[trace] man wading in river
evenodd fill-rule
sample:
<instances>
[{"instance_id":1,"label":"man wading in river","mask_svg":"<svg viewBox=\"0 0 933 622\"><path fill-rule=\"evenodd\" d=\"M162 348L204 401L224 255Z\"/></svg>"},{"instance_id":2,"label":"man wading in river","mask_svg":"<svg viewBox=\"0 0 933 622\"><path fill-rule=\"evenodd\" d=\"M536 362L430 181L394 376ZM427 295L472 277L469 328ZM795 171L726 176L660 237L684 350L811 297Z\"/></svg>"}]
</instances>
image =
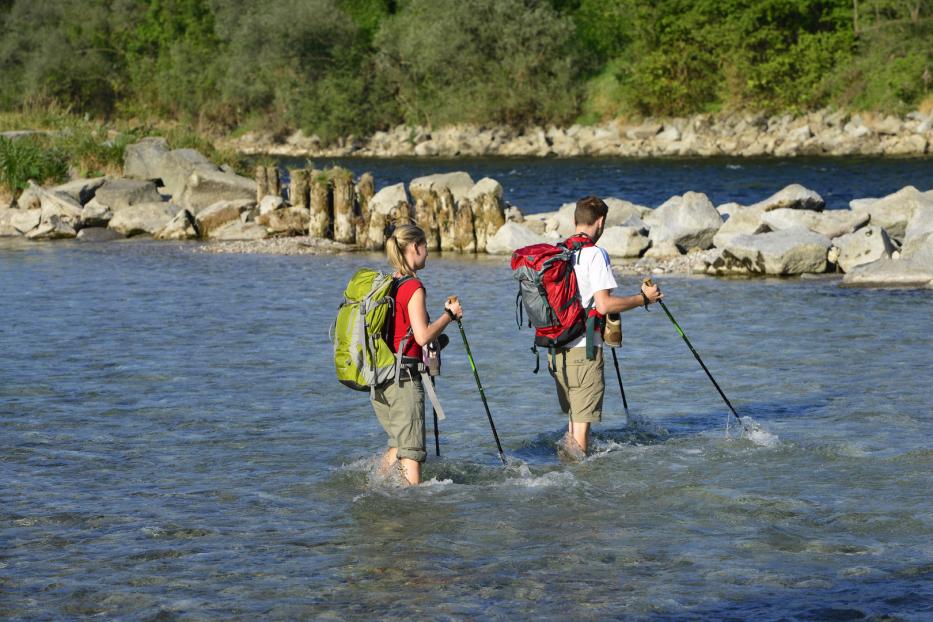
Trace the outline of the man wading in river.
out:
<instances>
[{"instance_id":1,"label":"man wading in river","mask_svg":"<svg viewBox=\"0 0 933 622\"><path fill-rule=\"evenodd\" d=\"M663 297L657 285L643 285L639 294L623 297L611 295L612 290L617 287L607 252L596 245L604 229L608 208L602 200L588 195L577 202L575 212L575 233L564 244L582 246L575 252L574 269L582 305L595 319L596 328L591 336L592 341L591 358L587 356L587 335L583 336L563 348L558 348L548 358L549 371L555 380L559 402L563 412L569 415L567 443L572 446L574 442L585 455L588 451L589 430L592 423L601 421L605 385L601 326L606 315L618 313L657 302Z\"/></svg>"}]
</instances>

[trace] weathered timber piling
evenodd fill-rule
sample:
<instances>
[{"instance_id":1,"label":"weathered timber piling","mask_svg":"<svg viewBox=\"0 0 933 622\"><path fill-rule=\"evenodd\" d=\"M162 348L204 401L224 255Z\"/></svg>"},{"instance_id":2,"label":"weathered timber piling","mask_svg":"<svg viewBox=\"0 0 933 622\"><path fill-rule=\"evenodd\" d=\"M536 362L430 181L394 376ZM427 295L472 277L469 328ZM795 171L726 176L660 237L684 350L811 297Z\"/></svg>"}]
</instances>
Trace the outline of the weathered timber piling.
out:
<instances>
[{"instance_id":1,"label":"weathered timber piling","mask_svg":"<svg viewBox=\"0 0 933 622\"><path fill-rule=\"evenodd\" d=\"M356 185L355 191L357 207L354 223L356 234L356 244L362 248L369 248L368 240L370 215L370 203L375 193L375 185L373 176L369 173L364 173L359 179Z\"/></svg>"},{"instance_id":2,"label":"weathered timber piling","mask_svg":"<svg viewBox=\"0 0 933 622\"><path fill-rule=\"evenodd\" d=\"M309 170L305 169L294 169L289 171L290 177L289 197L292 206L298 208L308 210L310 202L309 197Z\"/></svg>"},{"instance_id":3,"label":"weathered timber piling","mask_svg":"<svg viewBox=\"0 0 933 622\"><path fill-rule=\"evenodd\" d=\"M469 196L472 206L472 217L474 226L476 243L475 252L485 252L488 240L505 224L505 211L502 197L504 192L500 183L490 178L483 178L469 192Z\"/></svg>"},{"instance_id":4,"label":"weathered timber piling","mask_svg":"<svg viewBox=\"0 0 933 622\"><path fill-rule=\"evenodd\" d=\"M255 170L256 188L256 200L258 204L266 196L272 195L275 196L281 196L281 183L278 168L274 166L258 165Z\"/></svg>"},{"instance_id":5,"label":"weathered timber piling","mask_svg":"<svg viewBox=\"0 0 933 622\"><path fill-rule=\"evenodd\" d=\"M333 239L338 242L351 244L356 241L355 209L356 197L352 172L346 169L336 167L328 171L332 195L333 213Z\"/></svg>"},{"instance_id":6,"label":"weathered timber piling","mask_svg":"<svg viewBox=\"0 0 933 622\"><path fill-rule=\"evenodd\" d=\"M310 213L309 230L309 236L320 238L332 238L333 232L333 211L332 194L330 190L330 179L326 172L312 169L309 173L309 183L310 187L309 198Z\"/></svg>"}]
</instances>

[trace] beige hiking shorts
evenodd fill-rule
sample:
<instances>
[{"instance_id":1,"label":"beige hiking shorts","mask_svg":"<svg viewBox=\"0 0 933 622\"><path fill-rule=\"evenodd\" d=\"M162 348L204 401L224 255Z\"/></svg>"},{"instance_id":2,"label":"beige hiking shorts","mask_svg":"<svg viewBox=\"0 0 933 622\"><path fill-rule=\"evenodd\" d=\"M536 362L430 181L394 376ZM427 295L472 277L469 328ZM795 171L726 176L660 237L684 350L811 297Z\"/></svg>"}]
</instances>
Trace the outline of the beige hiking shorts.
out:
<instances>
[{"instance_id":1,"label":"beige hiking shorts","mask_svg":"<svg viewBox=\"0 0 933 622\"><path fill-rule=\"evenodd\" d=\"M548 368L555 381L559 400L562 411L568 414L573 422L601 422L604 391L604 362L602 348L597 348L595 360L587 360L585 346L558 351L555 357L548 356ZM556 361L556 370L552 367Z\"/></svg>"},{"instance_id":2,"label":"beige hiking shorts","mask_svg":"<svg viewBox=\"0 0 933 622\"><path fill-rule=\"evenodd\" d=\"M393 381L375 389L375 394L371 401L377 417L388 436L388 447L397 449L398 458L405 458L421 462L426 459L425 443L424 390L420 376L413 374L413 379L409 379L408 373L402 370L403 379L400 386Z\"/></svg>"}]
</instances>

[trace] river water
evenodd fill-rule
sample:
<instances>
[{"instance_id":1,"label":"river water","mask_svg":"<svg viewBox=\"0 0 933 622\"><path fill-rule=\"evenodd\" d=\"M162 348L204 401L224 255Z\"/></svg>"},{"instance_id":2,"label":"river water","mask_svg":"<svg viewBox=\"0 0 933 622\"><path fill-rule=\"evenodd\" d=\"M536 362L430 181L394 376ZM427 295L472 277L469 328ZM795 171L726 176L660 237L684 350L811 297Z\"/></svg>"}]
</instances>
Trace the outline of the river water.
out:
<instances>
[{"instance_id":1,"label":"river water","mask_svg":"<svg viewBox=\"0 0 933 622\"><path fill-rule=\"evenodd\" d=\"M327 334L344 284L358 266L382 264L378 254L301 257L204 254L194 245L129 241L103 244L6 242L0 245L0 352L0 618L16 620L127 619L561 619L883 619L928 620L933 614L933 432L931 292L842 289L836 280L725 280L669 277L661 280L668 306L747 425L726 429L732 416L660 308L626 312L620 365L631 413L626 418L609 356L605 421L596 428L595 454L580 464L559 461L555 448L565 427L547 374L532 375L531 333L514 326L514 289L505 258L431 257L424 273L430 310L437 315L447 294L461 295L466 313L464 327L509 464L501 466L459 333L452 326L439 391L449 418L441 424L441 459L430 454L420 489L402 489L376 476L371 466L386 442L365 396L335 383ZM622 291L637 291L638 279L622 278Z\"/></svg>"}]
</instances>

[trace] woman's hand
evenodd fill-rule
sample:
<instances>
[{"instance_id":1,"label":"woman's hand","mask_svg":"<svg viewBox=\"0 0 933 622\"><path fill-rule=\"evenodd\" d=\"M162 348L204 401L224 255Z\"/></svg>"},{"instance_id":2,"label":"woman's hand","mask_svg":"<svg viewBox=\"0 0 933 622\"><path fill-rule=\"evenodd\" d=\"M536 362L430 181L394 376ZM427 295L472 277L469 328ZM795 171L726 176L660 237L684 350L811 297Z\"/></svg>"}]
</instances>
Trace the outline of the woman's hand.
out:
<instances>
[{"instance_id":1,"label":"woman's hand","mask_svg":"<svg viewBox=\"0 0 933 622\"><path fill-rule=\"evenodd\" d=\"M453 314L456 319L461 319L463 314L462 308L458 298L455 296L449 296L444 306L445 310Z\"/></svg>"},{"instance_id":2,"label":"woman's hand","mask_svg":"<svg viewBox=\"0 0 933 622\"><path fill-rule=\"evenodd\" d=\"M658 285L653 283L649 284L643 282L641 290L643 294L651 304L658 302L663 296Z\"/></svg>"}]
</instances>

